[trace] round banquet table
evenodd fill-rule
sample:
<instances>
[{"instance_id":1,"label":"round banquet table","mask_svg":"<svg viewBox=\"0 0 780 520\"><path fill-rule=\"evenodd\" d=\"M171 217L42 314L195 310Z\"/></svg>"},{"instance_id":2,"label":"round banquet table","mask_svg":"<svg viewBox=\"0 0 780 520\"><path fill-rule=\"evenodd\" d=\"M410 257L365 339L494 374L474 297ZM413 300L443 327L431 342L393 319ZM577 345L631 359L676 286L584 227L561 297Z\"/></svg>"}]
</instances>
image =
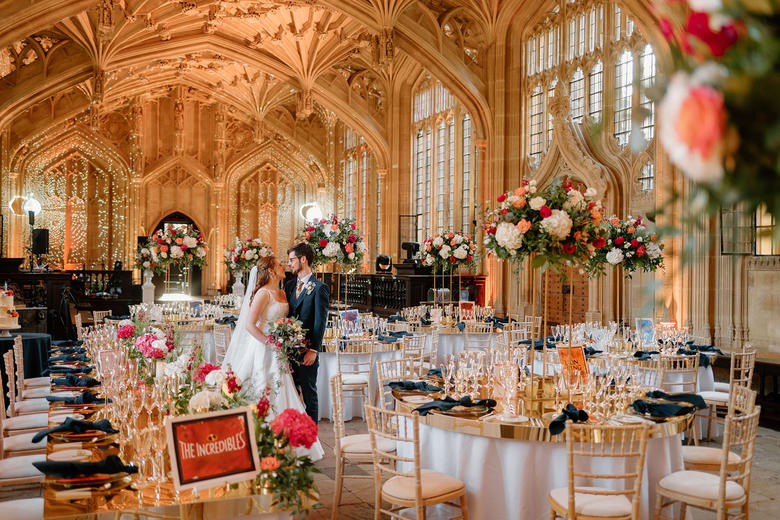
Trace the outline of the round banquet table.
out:
<instances>
[{"instance_id":1,"label":"round banquet table","mask_svg":"<svg viewBox=\"0 0 780 520\"><path fill-rule=\"evenodd\" d=\"M338 361L336 352L320 352L320 362L317 377L319 412L320 418L333 419L333 411L330 379L338 373ZM377 375L376 362L383 361L401 358L401 350L374 352L369 384L369 397L372 402L377 388ZM348 421L355 417L363 417L362 401L344 396L344 420ZM357 357L357 361L368 362L370 354L366 353L341 353L345 357Z\"/></svg>"},{"instance_id":2,"label":"round banquet table","mask_svg":"<svg viewBox=\"0 0 780 520\"><path fill-rule=\"evenodd\" d=\"M523 520L547 520L549 515L548 493L553 489L567 486L568 478L566 451L563 434L551 439L541 422L532 426L510 425L450 417L432 413L420 419L420 443L421 467L441 472L460 479L466 485L469 514L471 518L499 518ZM681 437L672 423L662 423L648 441L641 493L640 516L642 520L651 520L657 482L669 473L683 469ZM399 455L412 457L411 444L398 444ZM412 471L412 463L399 463L400 471ZM604 468L592 467L595 472Z\"/></svg>"},{"instance_id":3,"label":"round banquet table","mask_svg":"<svg viewBox=\"0 0 780 520\"><path fill-rule=\"evenodd\" d=\"M44 371L48 366L49 352L51 345L51 335L43 333L27 333L23 332L14 334L10 337L0 337L0 354L4 354L13 348L14 337L21 335L23 344L24 362L24 374L25 378L32 378L41 377ZM6 372L3 364L2 377L3 388L6 388L7 382Z\"/></svg>"},{"instance_id":4,"label":"round banquet table","mask_svg":"<svg viewBox=\"0 0 780 520\"><path fill-rule=\"evenodd\" d=\"M440 364L445 362L449 354L456 354L465 350L466 333L454 332L456 333L441 333L439 336L439 343L437 355L437 362ZM500 334L496 333L492 334L485 334L491 336L491 347L493 347ZM422 333L427 335L427 346L430 350L430 345L432 333Z\"/></svg>"}]
</instances>

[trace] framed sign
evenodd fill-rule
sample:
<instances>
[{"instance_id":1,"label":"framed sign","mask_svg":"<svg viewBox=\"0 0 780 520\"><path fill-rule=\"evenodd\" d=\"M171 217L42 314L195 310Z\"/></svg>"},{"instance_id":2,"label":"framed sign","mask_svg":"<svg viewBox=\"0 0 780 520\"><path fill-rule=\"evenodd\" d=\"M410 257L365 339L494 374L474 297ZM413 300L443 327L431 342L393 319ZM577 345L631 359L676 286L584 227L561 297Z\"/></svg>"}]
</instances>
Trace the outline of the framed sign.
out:
<instances>
[{"instance_id":1,"label":"framed sign","mask_svg":"<svg viewBox=\"0 0 780 520\"><path fill-rule=\"evenodd\" d=\"M190 301L190 314L195 317L203 317L203 302L198 300Z\"/></svg>"},{"instance_id":2,"label":"framed sign","mask_svg":"<svg viewBox=\"0 0 780 520\"><path fill-rule=\"evenodd\" d=\"M475 302L467 301L459 301L459 304L461 321L476 321L475 306Z\"/></svg>"},{"instance_id":3,"label":"framed sign","mask_svg":"<svg viewBox=\"0 0 780 520\"><path fill-rule=\"evenodd\" d=\"M579 373L580 383L586 383L588 379L589 369L583 347L582 345L573 345L570 347L567 345L558 345L557 350L561 365L561 372L569 386L574 380L573 374Z\"/></svg>"},{"instance_id":4,"label":"framed sign","mask_svg":"<svg viewBox=\"0 0 780 520\"><path fill-rule=\"evenodd\" d=\"M637 333L639 336L640 345L647 346L651 346L655 344L655 333L654 322L652 318L636 318L636 325Z\"/></svg>"},{"instance_id":5,"label":"framed sign","mask_svg":"<svg viewBox=\"0 0 780 520\"><path fill-rule=\"evenodd\" d=\"M179 490L195 488L208 488L223 484L253 479L259 472L259 461L255 436L254 418L248 406L235 409L166 418L165 429L175 488Z\"/></svg>"}]
</instances>

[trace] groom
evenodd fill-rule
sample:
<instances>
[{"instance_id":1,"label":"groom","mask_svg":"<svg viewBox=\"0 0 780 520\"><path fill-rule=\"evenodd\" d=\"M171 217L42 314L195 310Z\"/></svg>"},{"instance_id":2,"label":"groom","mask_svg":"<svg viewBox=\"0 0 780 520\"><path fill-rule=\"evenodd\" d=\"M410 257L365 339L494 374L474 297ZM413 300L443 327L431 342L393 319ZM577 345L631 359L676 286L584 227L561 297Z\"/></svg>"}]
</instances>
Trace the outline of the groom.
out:
<instances>
[{"instance_id":1,"label":"groom","mask_svg":"<svg viewBox=\"0 0 780 520\"><path fill-rule=\"evenodd\" d=\"M318 418L317 374L319 363L319 353L322 349L322 341L327 321L330 294L329 287L314 277L311 268L314 257L314 250L308 244L300 243L288 250L288 265L297 278L286 283L285 291L289 305L289 315L302 320L302 327L307 329L306 339L309 343L307 350L299 355L297 364L292 362L292 375L295 386L300 388L307 413L316 423Z\"/></svg>"}]
</instances>

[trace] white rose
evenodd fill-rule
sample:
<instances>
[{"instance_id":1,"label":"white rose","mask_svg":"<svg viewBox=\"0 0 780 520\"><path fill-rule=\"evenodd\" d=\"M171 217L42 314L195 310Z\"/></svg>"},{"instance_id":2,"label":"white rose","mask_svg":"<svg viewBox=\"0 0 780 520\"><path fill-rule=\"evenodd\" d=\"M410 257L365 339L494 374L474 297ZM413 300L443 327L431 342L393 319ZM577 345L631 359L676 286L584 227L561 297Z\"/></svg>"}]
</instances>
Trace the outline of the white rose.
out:
<instances>
[{"instance_id":1,"label":"white rose","mask_svg":"<svg viewBox=\"0 0 780 520\"><path fill-rule=\"evenodd\" d=\"M563 207L564 210L569 210L573 208L576 208L583 202L584 198L581 192L573 189L574 190L569 191L567 200L564 202Z\"/></svg>"},{"instance_id":2,"label":"white rose","mask_svg":"<svg viewBox=\"0 0 780 520\"><path fill-rule=\"evenodd\" d=\"M689 0L689 4L691 8L695 11L701 11L712 12L721 10L723 6L722 4L722 0Z\"/></svg>"},{"instance_id":3,"label":"white rose","mask_svg":"<svg viewBox=\"0 0 780 520\"><path fill-rule=\"evenodd\" d=\"M164 252L161 252L160 254L161 258L166 259L168 257L168 253Z\"/></svg>"},{"instance_id":4,"label":"white rose","mask_svg":"<svg viewBox=\"0 0 780 520\"><path fill-rule=\"evenodd\" d=\"M201 411L210 409L211 407L219 404L223 400L222 398L221 391L217 392L217 391L202 390L194 395L190 400L189 407L191 411Z\"/></svg>"},{"instance_id":5,"label":"white rose","mask_svg":"<svg viewBox=\"0 0 780 520\"><path fill-rule=\"evenodd\" d=\"M458 259L463 260L467 258L468 254L467 250L463 246L459 246L461 247L456 248L453 254L454 257Z\"/></svg>"},{"instance_id":6,"label":"white rose","mask_svg":"<svg viewBox=\"0 0 780 520\"><path fill-rule=\"evenodd\" d=\"M323 255L330 258L336 256L340 250L339 244L335 242L329 242L323 249Z\"/></svg>"},{"instance_id":7,"label":"white rose","mask_svg":"<svg viewBox=\"0 0 780 520\"><path fill-rule=\"evenodd\" d=\"M142 248L141 250L141 254L144 255L148 255L150 254L150 250L147 248Z\"/></svg>"},{"instance_id":8,"label":"white rose","mask_svg":"<svg viewBox=\"0 0 780 520\"><path fill-rule=\"evenodd\" d=\"M144 268L148 269L150 266L150 262L148 261L144 261L143 264L142 264Z\"/></svg>"},{"instance_id":9,"label":"white rose","mask_svg":"<svg viewBox=\"0 0 780 520\"><path fill-rule=\"evenodd\" d=\"M201 247L197 247L196 251L196 255L199 257L202 257L206 255L206 251Z\"/></svg>"},{"instance_id":10,"label":"white rose","mask_svg":"<svg viewBox=\"0 0 780 520\"><path fill-rule=\"evenodd\" d=\"M354 260L355 256L355 254L354 253L350 253L347 255L349 260Z\"/></svg>"},{"instance_id":11,"label":"white rose","mask_svg":"<svg viewBox=\"0 0 780 520\"><path fill-rule=\"evenodd\" d=\"M662 252L661 248L654 242L648 242L646 245L646 252L649 258L655 259L661 256Z\"/></svg>"},{"instance_id":12,"label":"white rose","mask_svg":"<svg viewBox=\"0 0 780 520\"><path fill-rule=\"evenodd\" d=\"M462 243L464 239L462 235L458 234L456 234L454 238L454 239L457 244L461 244Z\"/></svg>"},{"instance_id":13,"label":"white rose","mask_svg":"<svg viewBox=\"0 0 780 520\"><path fill-rule=\"evenodd\" d=\"M439 252L439 256L440 256L445 259L449 258L449 253L451 249L451 247L447 245L444 245Z\"/></svg>"},{"instance_id":14,"label":"white rose","mask_svg":"<svg viewBox=\"0 0 780 520\"><path fill-rule=\"evenodd\" d=\"M160 350L163 352L167 352L168 350L167 346L166 341L165 339L158 339L154 341L153 341L151 345L152 347Z\"/></svg>"},{"instance_id":15,"label":"white rose","mask_svg":"<svg viewBox=\"0 0 780 520\"><path fill-rule=\"evenodd\" d=\"M134 325L134 324L131 320L127 319L123 320L121 320L118 324L118 328L129 325Z\"/></svg>"},{"instance_id":16,"label":"white rose","mask_svg":"<svg viewBox=\"0 0 780 520\"><path fill-rule=\"evenodd\" d=\"M622 262L624 258L623 252L619 249L613 247L606 255L606 259L611 265L616 265Z\"/></svg>"},{"instance_id":17,"label":"white rose","mask_svg":"<svg viewBox=\"0 0 780 520\"><path fill-rule=\"evenodd\" d=\"M430 254L427 254L425 258L424 263L426 266L430 266L433 265L434 261L434 257Z\"/></svg>"},{"instance_id":18,"label":"white rose","mask_svg":"<svg viewBox=\"0 0 780 520\"><path fill-rule=\"evenodd\" d=\"M439 236L433 240L433 246L437 247L437 248L442 246L444 243L443 239Z\"/></svg>"},{"instance_id":19,"label":"white rose","mask_svg":"<svg viewBox=\"0 0 780 520\"><path fill-rule=\"evenodd\" d=\"M177 245L172 245L170 251L171 258L179 258L183 257L184 254L181 248Z\"/></svg>"},{"instance_id":20,"label":"white rose","mask_svg":"<svg viewBox=\"0 0 780 520\"><path fill-rule=\"evenodd\" d=\"M541 227L554 239L560 241L564 240L569 234L573 224L571 219L566 211L558 210L552 210L551 216L542 220Z\"/></svg>"},{"instance_id":21,"label":"white rose","mask_svg":"<svg viewBox=\"0 0 780 520\"><path fill-rule=\"evenodd\" d=\"M221 387L224 382L225 378L225 373L221 369L217 369L210 372L206 375L205 380L205 384L212 386Z\"/></svg>"},{"instance_id":22,"label":"white rose","mask_svg":"<svg viewBox=\"0 0 780 520\"><path fill-rule=\"evenodd\" d=\"M246 260L251 260L253 259L255 255L254 251L250 249L245 252L244 256Z\"/></svg>"},{"instance_id":23,"label":"white rose","mask_svg":"<svg viewBox=\"0 0 780 520\"><path fill-rule=\"evenodd\" d=\"M164 332L160 329L156 327L152 327L149 332L154 335L156 338L160 339L164 339L166 336Z\"/></svg>"},{"instance_id":24,"label":"white rose","mask_svg":"<svg viewBox=\"0 0 780 520\"><path fill-rule=\"evenodd\" d=\"M197 246L197 240L195 237L189 236L185 236L183 239L183 245L184 245L188 248L193 248Z\"/></svg>"},{"instance_id":25,"label":"white rose","mask_svg":"<svg viewBox=\"0 0 780 520\"><path fill-rule=\"evenodd\" d=\"M164 375L172 378L182 373L182 366L177 362L170 363L166 363L164 366Z\"/></svg>"},{"instance_id":26,"label":"white rose","mask_svg":"<svg viewBox=\"0 0 780 520\"><path fill-rule=\"evenodd\" d=\"M529 202L529 207L534 210L539 211L541 207L545 205L546 201L543 197L537 196L532 198L531 198Z\"/></svg>"},{"instance_id":27,"label":"white rose","mask_svg":"<svg viewBox=\"0 0 780 520\"><path fill-rule=\"evenodd\" d=\"M597 195L597 191L596 189L592 187L588 187L583 195L588 198L592 198L596 196Z\"/></svg>"},{"instance_id":28,"label":"white rose","mask_svg":"<svg viewBox=\"0 0 780 520\"><path fill-rule=\"evenodd\" d=\"M521 247L523 237L521 232L515 228L515 226L510 223L505 222L501 222L497 227L495 235L495 239L498 245L512 251L516 250Z\"/></svg>"}]
</instances>

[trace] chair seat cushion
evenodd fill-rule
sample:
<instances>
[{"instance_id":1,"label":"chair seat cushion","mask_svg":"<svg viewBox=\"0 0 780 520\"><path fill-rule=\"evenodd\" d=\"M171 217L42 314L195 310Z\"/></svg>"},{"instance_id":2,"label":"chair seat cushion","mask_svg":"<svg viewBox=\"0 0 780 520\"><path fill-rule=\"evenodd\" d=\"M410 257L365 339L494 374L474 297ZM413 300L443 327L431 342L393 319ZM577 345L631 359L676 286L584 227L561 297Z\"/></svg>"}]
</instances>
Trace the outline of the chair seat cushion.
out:
<instances>
[{"instance_id":1,"label":"chair seat cushion","mask_svg":"<svg viewBox=\"0 0 780 520\"><path fill-rule=\"evenodd\" d=\"M718 494L720 479L719 475L700 471L679 471L670 474L660 480L658 486L663 489L703 499L712 500L716 500ZM745 497L745 492L742 486L735 482L731 481L727 481L726 486L726 501L733 501L738 500Z\"/></svg>"},{"instance_id":2,"label":"chair seat cushion","mask_svg":"<svg viewBox=\"0 0 780 520\"><path fill-rule=\"evenodd\" d=\"M48 411L49 407L49 402L44 398L37 398L35 399L25 400L17 402L14 406L16 414L25 413L30 413Z\"/></svg>"},{"instance_id":3,"label":"chair seat cushion","mask_svg":"<svg viewBox=\"0 0 780 520\"><path fill-rule=\"evenodd\" d=\"M729 392L709 391L703 391L698 394L706 401L722 403L728 403L729 399Z\"/></svg>"},{"instance_id":4,"label":"chair seat cushion","mask_svg":"<svg viewBox=\"0 0 780 520\"><path fill-rule=\"evenodd\" d=\"M51 391L50 387L41 386L37 387L28 388L24 389L21 394L23 400L34 399L44 397L51 395Z\"/></svg>"},{"instance_id":5,"label":"chair seat cushion","mask_svg":"<svg viewBox=\"0 0 780 520\"><path fill-rule=\"evenodd\" d=\"M46 448L46 442L43 440L37 443L32 443L32 438L36 433L34 432L8 436L3 439L3 449L7 452L22 451L44 449Z\"/></svg>"},{"instance_id":6,"label":"chair seat cushion","mask_svg":"<svg viewBox=\"0 0 780 520\"><path fill-rule=\"evenodd\" d=\"M341 439L341 448L343 452L357 454L367 454L371 453L370 436L369 434L356 434L346 436ZM377 442L379 450L386 452L390 452L395 451L395 443L385 438L377 437Z\"/></svg>"},{"instance_id":7,"label":"chair seat cushion","mask_svg":"<svg viewBox=\"0 0 780 520\"><path fill-rule=\"evenodd\" d=\"M421 477L422 499L428 499L452 493L461 490L465 490L465 486L463 482L446 474L430 470L423 469L421 472ZM415 500L416 496L414 476L394 476L385 482L382 488L383 494L403 500Z\"/></svg>"},{"instance_id":8,"label":"chair seat cushion","mask_svg":"<svg viewBox=\"0 0 780 520\"><path fill-rule=\"evenodd\" d=\"M21 415L8 418L2 423L5 430L18 430L38 428L43 429L47 428L48 424L48 413L40 413L36 414Z\"/></svg>"},{"instance_id":9,"label":"chair seat cushion","mask_svg":"<svg viewBox=\"0 0 780 520\"><path fill-rule=\"evenodd\" d=\"M25 378L24 383L26 388L41 387L43 386L48 387L51 385L51 377L39 377L37 378Z\"/></svg>"},{"instance_id":10,"label":"chair seat cushion","mask_svg":"<svg viewBox=\"0 0 780 520\"><path fill-rule=\"evenodd\" d=\"M730 384L726 382L715 382L714 385L714 391L719 392L724 392L728 393L730 390Z\"/></svg>"},{"instance_id":11,"label":"chair seat cushion","mask_svg":"<svg viewBox=\"0 0 780 520\"><path fill-rule=\"evenodd\" d=\"M44 510L44 503L43 498L38 497L36 498L29 498L4 501L0 502L0 517L5 518L12 518L16 520L38 520L43 518Z\"/></svg>"},{"instance_id":12,"label":"chair seat cushion","mask_svg":"<svg viewBox=\"0 0 780 520\"><path fill-rule=\"evenodd\" d=\"M617 517L631 515L632 509L631 501L624 495L605 495L589 494L585 492L575 492L575 512L579 515L605 517ZM550 493L550 498L557 504L559 508L567 509L568 505L568 487L553 489ZM606 491L606 488L591 487L576 488L583 491L588 490L601 490Z\"/></svg>"},{"instance_id":13,"label":"chair seat cushion","mask_svg":"<svg viewBox=\"0 0 780 520\"><path fill-rule=\"evenodd\" d=\"M720 465L722 453L722 449L718 448L701 446L682 446L684 463ZM729 452L728 459L728 464L736 464L740 462L740 457L735 452Z\"/></svg>"},{"instance_id":14,"label":"chair seat cushion","mask_svg":"<svg viewBox=\"0 0 780 520\"><path fill-rule=\"evenodd\" d=\"M362 374L342 374L342 385L368 385L369 381L368 375Z\"/></svg>"},{"instance_id":15,"label":"chair seat cushion","mask_svg":"<svg viewBox=\"0 0 780 520\"><path fill-rule=\"evenodd\" d=\"M2 483L3 479L14 479L34 477L39 476L43 479L43 474L32 464L35 462L42 462L46 460L46 454L35 454L16 457L11 457L0 460L0 486Z\"/></svg>"}]
</instances>

